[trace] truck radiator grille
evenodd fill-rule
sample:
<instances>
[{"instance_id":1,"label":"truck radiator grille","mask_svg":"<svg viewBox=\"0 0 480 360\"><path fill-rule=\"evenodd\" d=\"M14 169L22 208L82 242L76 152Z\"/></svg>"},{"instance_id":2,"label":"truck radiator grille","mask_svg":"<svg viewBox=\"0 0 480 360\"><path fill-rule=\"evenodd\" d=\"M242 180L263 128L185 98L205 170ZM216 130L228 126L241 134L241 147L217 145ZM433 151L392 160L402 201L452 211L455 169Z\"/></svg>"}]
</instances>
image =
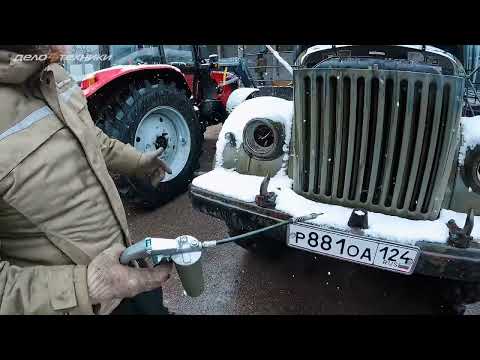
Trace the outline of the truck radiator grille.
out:
<instances>
[{"instance_id":1,"label":"truck radiator grille","mask_svg":"<svg viewBox=\"0 0 480 360\"><path fill-rule=\"evenodd\" d=\"M459 120L462 102L463 78L422 73L381 70L325 69L302 69L295 71L294 78L295 123L294 136L294 190L301 195L323 202L351 207L360 207L377 212L415 219L434 219L438 216L446 190L458 140Z\"/></svg>"}]
</instances>

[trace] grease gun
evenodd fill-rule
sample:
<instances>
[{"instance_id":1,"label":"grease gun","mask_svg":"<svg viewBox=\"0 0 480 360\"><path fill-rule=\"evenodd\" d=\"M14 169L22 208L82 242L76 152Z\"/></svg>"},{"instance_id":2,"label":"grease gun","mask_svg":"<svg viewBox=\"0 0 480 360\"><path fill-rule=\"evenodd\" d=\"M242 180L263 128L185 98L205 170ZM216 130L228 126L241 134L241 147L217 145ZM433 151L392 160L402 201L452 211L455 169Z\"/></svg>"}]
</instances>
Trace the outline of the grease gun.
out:
<instances>
[{"instance_id":1,"label":"grease gun","mask_svg":"<svg viewBox=\"0 0 480 360\"><path fill-rule=\"evenodd\" d=\"M275 228L290 224L314 219L321 214L312 213L308 215L300 217L295 217L282 221L270 226L259 229L240 235L219 240L214 240L201 242L192 236L188 235L183 235L173 239L148 237L130 246L124 250L120 257L120 262L125 265L129 264L132 261L150 257L155 266L163 262L173 262L175 266L183 287L187 295L194 297L200 296L204 289L204 284L201 257L203 249L244 239Z\"/></svg>"}]
</instances>

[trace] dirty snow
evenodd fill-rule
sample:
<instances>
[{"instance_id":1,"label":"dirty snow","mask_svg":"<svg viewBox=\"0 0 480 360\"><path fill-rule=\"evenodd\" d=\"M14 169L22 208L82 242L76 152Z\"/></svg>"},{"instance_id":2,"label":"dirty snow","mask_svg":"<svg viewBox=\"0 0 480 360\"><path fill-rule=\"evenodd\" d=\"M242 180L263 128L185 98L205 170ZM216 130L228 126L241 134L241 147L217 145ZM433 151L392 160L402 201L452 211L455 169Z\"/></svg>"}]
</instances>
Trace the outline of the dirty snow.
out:
<instances>
[{"instance_id":1,"label":"dirty snow","mask_svg":"<svg viewBox=\"0 0 480 360\"><path fill-rule=\"evenodd\" d=\"M453 217L460 227L465 223L466 215L449 210L442 210L439 219L434 221L412 220L373 212L369 212L369 229L365 230L366 235L396 242L413 245L418 241L427 241L441 243L445 243L448 237L448 230L445 224ZM308 222L343 230L349 230L347 223L352 210L345 207L314 202L295 193L292 189L293 180L284 175L278 174L270 180L268 191L277 193L276 209L296 217L312 213L324 213L315 219ZM254 202L255 196L258 192L263 178L257 176L240 174L232 170L217 168L192 180L194 186L245 202ZM475 239L480 239L480 226L475 226L472 234ZM480 216L476 216L475 222L480 224Z\"/></svg>"},{"instance_id":2,"label":"dirty snow","mask_svg":"<svg viewBox=\"0 0 480 360\"><path fill-rule=\"evenodd\" d=\"M461 117L461 123L463 130L463 142L460 149L459 156L459 161L460 165L463 165L464 160L466 153L468 149L473 149L476 145L480 145L480 116L473 117Z\"/></svg>"},{"instance_id":3,"label":"dirty snow","mask_svg":"<svg viewBox=\"0 0 480 360\"><path fill-rule=\"evenodd\" d=\"M252 119L256 117L265 118L284 124L285 130L285 144L287 147L290 141L293 115L293 101L289 101L284 99L270 96L263 96L247 100L236 107L228 117L225 122L219 134L216 146L216 166L223 166L223 151L226 144L225 134L229 132L234 134L237 148L241 147L243 140L243 131L246 124ZM288 148L283 148L287 150Z\"/></svg>"}]
</instances>

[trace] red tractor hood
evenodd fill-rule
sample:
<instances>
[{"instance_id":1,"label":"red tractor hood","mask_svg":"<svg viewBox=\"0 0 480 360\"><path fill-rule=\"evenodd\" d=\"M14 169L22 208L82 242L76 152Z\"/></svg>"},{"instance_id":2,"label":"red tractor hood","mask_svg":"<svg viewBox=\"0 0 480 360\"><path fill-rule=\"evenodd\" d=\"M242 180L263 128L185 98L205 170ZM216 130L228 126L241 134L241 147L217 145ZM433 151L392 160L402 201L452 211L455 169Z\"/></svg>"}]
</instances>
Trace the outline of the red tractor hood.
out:
<instances>
[{"instance_id":1,"label":"red tractor hood","mask_svg":"<svg viewBox=\"0 0 480 360\"><path fill-rule=\"evenodd\" d=\"M87 98L92 95L98 90L108 83L117 78L126 75L126 74L141 71L154 71L163 70L176 71L184 77L183 73L177 68L173 66L164 64L160 64L156 65L123 65L115 66L105 69L97 71L85 76L85 80L81 81L81 87L84 94ZM94 83L88 86L88 80L94 78Z\"/></svg>"}]
</instances>

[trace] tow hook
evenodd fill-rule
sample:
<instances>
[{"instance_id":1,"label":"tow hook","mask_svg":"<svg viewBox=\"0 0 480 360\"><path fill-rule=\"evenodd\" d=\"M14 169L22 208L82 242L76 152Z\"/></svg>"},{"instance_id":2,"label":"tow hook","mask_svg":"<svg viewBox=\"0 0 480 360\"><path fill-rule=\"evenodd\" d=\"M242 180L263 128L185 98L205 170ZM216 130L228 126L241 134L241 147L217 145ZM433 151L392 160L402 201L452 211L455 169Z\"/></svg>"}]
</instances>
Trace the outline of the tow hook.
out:
<instances>
[{"instance_id":1,"label":"tow hook","mask_svg":"<svg viewBox=\"0 0 480 360\"><path fill-rule=\"evenodd\" d=\"M470 246L470 242L474 239L471 235L473 229L474 223L474 212L472 208L468 213L466 221L464 227L460 228L456 223L454 219L449 220L447 224L449 231L449 237L448 244L455 247L460 248L467 248Z\"/></svg>"},{"instance_id":2,"label":"tow hook","mask_svg":"<svg viewBox=\"0 0 480 360\"><path fill-rule=\"evenodd\" d=\"M259 195L256 195L255 200L255 202L258 206L266 208L274 208L276 204L275 200L276 200L277 195L273 192L268 192L268 187L270 179L270 175L267 175L262 182L260 187L260 191Z\"/></svg>"}]
</instances>

